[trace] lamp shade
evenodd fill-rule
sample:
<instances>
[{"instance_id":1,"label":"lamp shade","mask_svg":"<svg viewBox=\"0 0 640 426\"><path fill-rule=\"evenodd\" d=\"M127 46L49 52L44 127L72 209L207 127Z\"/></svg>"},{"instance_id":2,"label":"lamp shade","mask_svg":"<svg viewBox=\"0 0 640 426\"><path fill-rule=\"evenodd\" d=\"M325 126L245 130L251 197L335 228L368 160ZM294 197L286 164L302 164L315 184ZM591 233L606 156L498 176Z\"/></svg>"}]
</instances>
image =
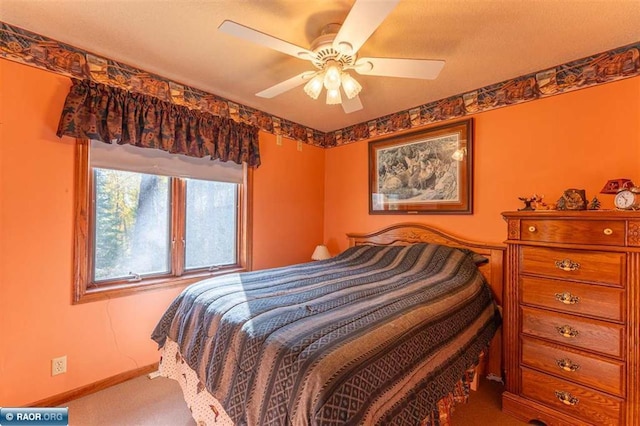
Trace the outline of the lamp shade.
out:
<instances>
[{"instance_id":1,"label":"lamp shade","mask_svg":"<svg viewBox=\"0 0 640 426\"><path fill-rule=\"evenodd\" d=\"M613 194L617 193L620 189L630 188L634 186L633 182L629 179L625 178L620 178L614 179L608 181L600 192L600 193L605 194Z\"/></svg>"},{"instance_id":2,"label":"lamp shade","mask_svg":"<svg viewBox=\"0 0 640 426\"><path fill-rule=\"evenodd\" d=\"M317 245L311 257L312 260L323 260L331 258L331 256L326 246L324 245Z\"/></svg>"}]
</instances>

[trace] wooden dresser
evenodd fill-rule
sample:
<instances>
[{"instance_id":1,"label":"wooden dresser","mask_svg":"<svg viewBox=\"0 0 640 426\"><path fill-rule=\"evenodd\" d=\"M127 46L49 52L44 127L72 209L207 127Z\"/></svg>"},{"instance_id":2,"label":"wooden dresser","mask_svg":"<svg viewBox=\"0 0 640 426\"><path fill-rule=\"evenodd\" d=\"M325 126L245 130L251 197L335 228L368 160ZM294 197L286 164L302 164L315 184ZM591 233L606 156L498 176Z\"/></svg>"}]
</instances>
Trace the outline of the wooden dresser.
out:
<instances>
[{"instance_id":1,"label":"wooden dresser","mask_svg":"<svg viewBox=\"0 0 640 426\"><path fill-rule=\"evenodd\" d=\"M524 421L538 420L548 425L613 425L640 426L640 212L598 211L567 212L563 211L519 211L502 213L508 225L504 314L504 362L506 386L502 402L502 410Z\"/></svg>"}]
</instances>

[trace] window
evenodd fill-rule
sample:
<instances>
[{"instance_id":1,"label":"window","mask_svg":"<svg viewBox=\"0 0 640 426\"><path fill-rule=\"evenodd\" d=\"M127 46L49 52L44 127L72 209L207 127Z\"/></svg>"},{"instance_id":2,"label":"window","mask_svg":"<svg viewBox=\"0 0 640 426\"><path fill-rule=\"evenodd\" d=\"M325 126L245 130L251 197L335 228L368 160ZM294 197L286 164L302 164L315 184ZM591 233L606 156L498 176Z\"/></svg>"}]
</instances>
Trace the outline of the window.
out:
<instances>
[{"instance_id":1,"label":"window","mask_svg":"<svg viewBox=\"0 0 640 426\"><path fill-rule=\"evenodd\" d=\"M171 203L169 187L170 177L98 168L93 168L93 184L94 202L92 207L94 219L93 235L94 239L93 254L93 281L97 283L135 277L161 275L170 273L171 220L169 207Z\"/></svg>"},{"instance_id":2,"label":"window","mask_svg":"<svg viewBox=\"0 0 640 426\"><path fill-rule=\"evenodd\" d=\"M237 229L235 217L237 197L237 184L189 179L186 182L185 270L207 267L214 268L237 263L235 253Z\"/></svg>"},{"instance_id":3,"label":"window","mask_svg":"<svg viewBox=\"0 0 640 426\"><path fill-rule=\"evenodd\" d=\"M225 165L205 159L178 158L158 151L128 146L113 146L101 143L78 140L75 257L75 282L74 303L82 302L129 294L147 289L177 285L185 285L214 275L250 269L249 243L250 228L248 220L250 216L249 193L251 170L241 166Z\"/></svg>"}]
</instances>

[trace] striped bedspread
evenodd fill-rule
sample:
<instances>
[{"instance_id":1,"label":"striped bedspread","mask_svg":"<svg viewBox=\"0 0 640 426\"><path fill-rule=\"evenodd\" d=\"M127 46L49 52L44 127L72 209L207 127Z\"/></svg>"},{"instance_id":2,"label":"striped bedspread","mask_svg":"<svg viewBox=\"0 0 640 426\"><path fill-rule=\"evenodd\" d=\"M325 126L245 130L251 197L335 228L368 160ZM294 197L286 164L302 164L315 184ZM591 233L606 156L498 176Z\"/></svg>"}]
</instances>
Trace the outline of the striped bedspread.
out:
<instances>
[{"instance_id":1,"label":"striped bedspread","mask_svg":"<svg viewBox=\"0 0 640 426\"><path fill-rule=\"evenodd\" d=\"M195 371L206 388L220 402L236 425L417 425L434 410L437 402L450 392L490 341L501 321L490 291L469 252L435 244L415 244L407 246L358 246L350 248L332 259L274 269L222 276L200 282L185 289L168 308L151 336L161 347L168 337L179 345L184 360Z\"/></svg>"}]
</instances>

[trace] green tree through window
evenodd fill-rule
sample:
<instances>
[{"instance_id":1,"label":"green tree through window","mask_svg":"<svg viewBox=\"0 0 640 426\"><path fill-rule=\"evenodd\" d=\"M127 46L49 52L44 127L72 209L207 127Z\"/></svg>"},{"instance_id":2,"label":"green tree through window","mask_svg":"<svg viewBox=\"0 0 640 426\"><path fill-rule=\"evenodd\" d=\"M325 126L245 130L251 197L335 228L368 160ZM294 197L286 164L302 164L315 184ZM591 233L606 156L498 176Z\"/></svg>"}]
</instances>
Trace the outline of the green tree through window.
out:
<instances>
[{"instance_id":1,"label":"green tree through window","mask_svg":"<svg viewBox=\"0 0 640 426\"><path fill-rule=\"evenodd\" d=\"M127 277L137 274L139 275L170 272L170 254L169 250L170 236L169 220L170 216L169 177L95 168L95 181L96 198L95 213L96 223L95 266L94 277L96 281Z\"/></svg>"}]
</instances>

